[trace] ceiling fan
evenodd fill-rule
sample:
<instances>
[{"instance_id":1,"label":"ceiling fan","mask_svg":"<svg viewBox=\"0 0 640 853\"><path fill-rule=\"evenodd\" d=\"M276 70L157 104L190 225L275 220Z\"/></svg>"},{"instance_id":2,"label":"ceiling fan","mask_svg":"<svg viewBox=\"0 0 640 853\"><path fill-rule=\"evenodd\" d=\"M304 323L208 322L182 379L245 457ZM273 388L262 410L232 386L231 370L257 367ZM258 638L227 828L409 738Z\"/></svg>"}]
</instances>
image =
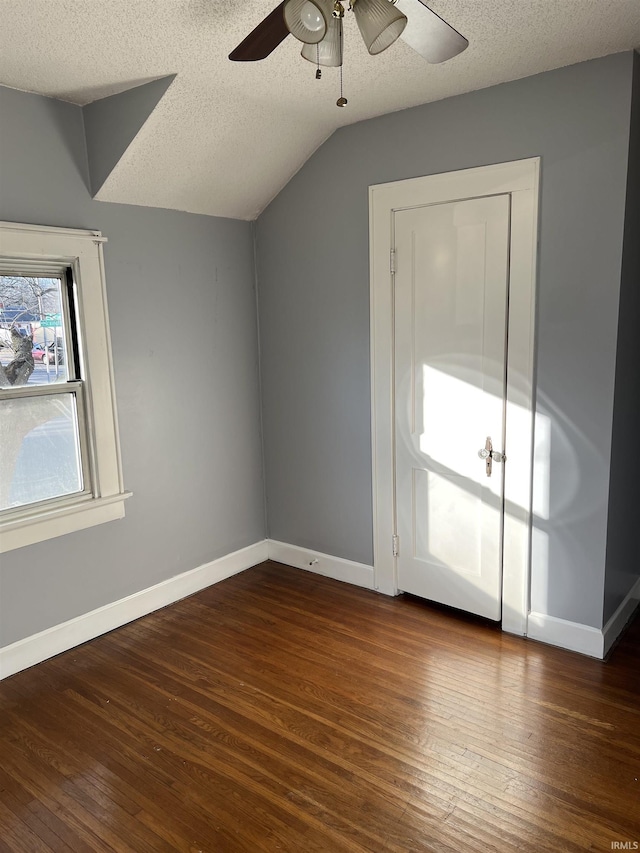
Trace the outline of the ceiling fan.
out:
<instances>
[{"instance_id":1,"label":"ceiling fan","mask_svg":"<svg viewBox=\"0 0 640 853\"><path fill-rule=\"evenodd\" d=\"M316 78L321 77L320 66L342 67L343 51L342 22L345 12L343 4L347 0L284 0L229 54L229 59L235 61L256 61L264 59L290 34L303 43L302 57L317 65ZM375 55L385 50L400 38L430 63L441 63L461 53L469 44L468 40L420 0L349 0L349 10L353 12L369 54ZM348 101L341 95L337 102L337 106L344 106Z\"/></svg>"}]
</instances>

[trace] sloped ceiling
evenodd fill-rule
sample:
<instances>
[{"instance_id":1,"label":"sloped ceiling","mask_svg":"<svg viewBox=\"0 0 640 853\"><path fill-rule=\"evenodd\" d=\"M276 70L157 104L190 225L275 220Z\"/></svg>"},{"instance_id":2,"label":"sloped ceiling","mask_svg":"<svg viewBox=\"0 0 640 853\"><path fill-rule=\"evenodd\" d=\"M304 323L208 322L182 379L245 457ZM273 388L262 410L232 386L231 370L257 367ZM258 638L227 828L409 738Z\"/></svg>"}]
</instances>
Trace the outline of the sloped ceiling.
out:
<instances>
[{"instance_id":1,"label":"sloped ceiling","mask_svg":"<svg viewBox=\"0 0 640 853\"><path fill-rule=\"evenodd\" d=\"M316 149L338 126L600 56L640 46L640 0L431 0L430 6L470 40L470 47L457 58L438 66L429 65L400 40L378 57L368 56L352 15L346 14L344 84L349 106L341 110L334 105L339 93L337 69L325 69L321 81L314 80L314 66L300 58L300 44L290 36L268 59L257 63L231 63L226 56L277 4L277 0L246 0L226 3L215 0L0 0L0 84L85 105L163 77L169 86L149 116L143 111L129 141L120 133L117 150L96 194L102 200L253 220Z\"/></svg>"}]
</instances>

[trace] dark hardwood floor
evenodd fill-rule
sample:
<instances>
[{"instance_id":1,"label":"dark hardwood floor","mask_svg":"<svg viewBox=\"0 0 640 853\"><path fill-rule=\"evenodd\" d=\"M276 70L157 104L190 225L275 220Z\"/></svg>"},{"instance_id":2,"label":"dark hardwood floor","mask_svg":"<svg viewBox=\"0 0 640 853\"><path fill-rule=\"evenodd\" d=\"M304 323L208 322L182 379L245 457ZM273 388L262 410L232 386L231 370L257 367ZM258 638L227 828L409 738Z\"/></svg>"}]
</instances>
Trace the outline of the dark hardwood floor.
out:
<instances>
[{"instance_id":1,"label":"dark hardwood floor","mask_svg":"<svg viewBox=\"0 0 640 853\"><path fill-rule=\"evenodd\" d=\"M451 614L409 598L391 599L273 563L266 563L0 683L0 851L208 851L294 851L298 853L357 851L610 851L614 842L640 843L640 620L635 621L606 664L507 635L480 621Z\"/></svg>"}]
</instances>

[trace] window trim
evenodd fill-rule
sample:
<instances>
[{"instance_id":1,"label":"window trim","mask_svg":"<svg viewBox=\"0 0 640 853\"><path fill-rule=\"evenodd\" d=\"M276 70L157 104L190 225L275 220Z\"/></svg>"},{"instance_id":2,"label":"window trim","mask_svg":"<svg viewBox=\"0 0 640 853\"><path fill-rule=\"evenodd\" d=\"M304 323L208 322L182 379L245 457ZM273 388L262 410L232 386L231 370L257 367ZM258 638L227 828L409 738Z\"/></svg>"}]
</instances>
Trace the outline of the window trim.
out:
<instances>
[{"instance_id":1,"label":"window trim","mask_svg":"<svg viewBox=\"0 0 640 853\"><path fill-rule=\"evenodd\" d=\"M0 521L0 553L124 517L124 502L132 494L124 490L118 429L114 379L107 305L103 247L106 240L99 231L40 226L0 221L0 263L5 259L25 270L37 271L65 267L73 269L77 300L76 309L83 377L85 421L80 430L85 429L88 455L88 491L48 501L39 505L28 505Z\"/></svg>"}]
</instances>

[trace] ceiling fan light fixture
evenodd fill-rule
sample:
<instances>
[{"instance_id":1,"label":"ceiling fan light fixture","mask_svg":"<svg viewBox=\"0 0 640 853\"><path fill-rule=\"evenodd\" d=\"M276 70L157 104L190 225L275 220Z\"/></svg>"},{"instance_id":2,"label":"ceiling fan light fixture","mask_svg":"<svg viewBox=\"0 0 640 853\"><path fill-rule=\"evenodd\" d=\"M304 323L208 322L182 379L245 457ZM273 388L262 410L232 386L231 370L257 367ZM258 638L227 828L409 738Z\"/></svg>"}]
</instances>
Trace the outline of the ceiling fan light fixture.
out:
<instances>
[{"instance_id":1,"label":"ceiling fan light fixture","mask_svg":"<svg viewBox=\"0 0 640 853\"><path fill-rule=\"evenodd\" d=\"M289 33L303 43L314 45L322 41L326 34L333 7L331 0L287 0L283 8L284 21Z\"/></svg>"},{"instance_id":2,"label":"ceiling fan light fixture","mask_svg":"<svg viewBox=\"0 0 640 853\"><path fill-rule=\"evenodd\" d=\"M303 58L315 64L328 67L338 67L342 64L343 52L343 41L342 18L331 17L329 21L325 37L316 45L305 44L301 50L301 54Z\"/></svg>"},{"instance_id":3,"label":"ceiling fan light fixture","mask_svg":"<svg viewBox=\"0 0 640 853\"><path fill-rule=\"evenodd\" d=\"M354 14L363 39L370 54L374 55L382 52L392 45L402 33L407 23L407 17L401 12L388 0L358 0L353 5Z\"/></svg>"}]
</instances>

